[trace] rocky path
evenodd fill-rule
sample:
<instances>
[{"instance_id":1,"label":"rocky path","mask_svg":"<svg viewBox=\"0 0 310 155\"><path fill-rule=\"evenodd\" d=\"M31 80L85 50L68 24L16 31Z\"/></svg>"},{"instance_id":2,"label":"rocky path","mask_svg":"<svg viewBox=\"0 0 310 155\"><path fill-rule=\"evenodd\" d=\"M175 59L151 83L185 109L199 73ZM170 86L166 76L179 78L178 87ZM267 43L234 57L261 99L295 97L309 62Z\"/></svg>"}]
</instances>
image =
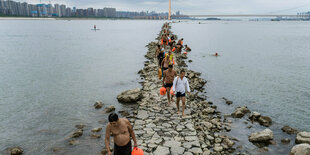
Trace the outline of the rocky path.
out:
<instances>
[{"instance_id":1,"label":"rocky path","mask_svg":"<svg viewBox=\"0 0 310 155\"><path fill-rule=\"evenodd\" d=\"M197 134L192 121L191 112L192 109L188 106L186 109L185 113L188 117L182 118L180 114L178 116L176 106L174 103L169 106L167 104L167 96L160 96L158 92L161 86L161 82L156 75L157 75L157 70L156 61L151 61L145 65L145 69L148 73L144 78L145 80L143 84L143 91L142 93L144 98L142 100L139 104L139 107L135 122L134 123L134 130L138 140L138 145L144 150L155 155L174 154L188 154L203 153L198 139ZM177 64L175 66L177 69Z\"/></svg>"},{"instance_id":2,"label":"rocky path","mask_svg":"<svg viewBox=\"0 0 310 155\"><path fill-rule=\"evenodd\" d=\"M144 67L139 73L144 80L142 91L142 100L138 102L139 106L138 111L137 109L135 120L132 120L139 147L145 151L145 154L163 155L170 154L211 154L207 146L204 142L204 138L199 139L197 131L195 128L195 122L192 116L195 112L195 106L191 106L190 102L198 100L197 93L189 96L186 105L187 106L185 111L186 117L182 117L178 115L176 106L174 101L169 107L167 104L167 97L159 95L159 90L162 85L162 81L158 79L157 72L157 61L155 58L155 53L157 42L151 42L148 46L149 50L145 57L149 60L144 63ZM190 80L191 90L201 89L206 82L198 77L201 74L186 70ZM176 65L175 63L174 68L177 72L181 68L185 69L186 65L182 58L186 58L186 56L179 54L175 54ZM211 108L212 112L216 111Z\"/></svg>"}]
</instances>

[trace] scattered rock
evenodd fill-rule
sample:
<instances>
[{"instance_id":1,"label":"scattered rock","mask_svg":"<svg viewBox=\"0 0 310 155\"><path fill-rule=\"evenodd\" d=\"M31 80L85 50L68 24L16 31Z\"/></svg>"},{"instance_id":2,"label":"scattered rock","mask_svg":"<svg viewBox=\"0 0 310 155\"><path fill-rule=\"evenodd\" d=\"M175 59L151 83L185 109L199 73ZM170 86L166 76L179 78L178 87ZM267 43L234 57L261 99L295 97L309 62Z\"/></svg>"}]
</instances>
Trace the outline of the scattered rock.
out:
<instances>
[{"instance_id":1,"label":"scattered rock","mask_svg":"<svg viewBox=\"0 0 310 155\"><path fill-rule=\"evenodd\" d=\"M298 133L298 129L295 129L291 127L286 125L287 126L282 127L281 129L282 131L287 133L288 134L297 134Z\"/></svg>"},{"instance_id":2,"label":"scattered rock","mask_svg":"<svg viewBox=\"0 0 310 155\"><path fill-rule=\"evenodd\" d=\"M258 121L258 120L261 115L260 113L256 112L252 112L249 117L250 120L254 121Z\"/></svg>"},{"instance_id":3,"label":"scattered rock","mask_svg":"<svg viewBox=\"0 0 310 155\"><path fill-rule=\"evenodd\" d=\"M79 143L79 141L72 139L70 140L69 141L70 146L71 145L75 145Z\"/></svg>"},{"instance_id":4,"label":"scattered rock","mask_svg":"<svg viewBox=\"0 0 310 155\"><path fill-rule=\"evenodd\" d=\"M23 154L23 149L19 147L15 147L10 149L10 154L13 155L19 155Z\"/></svg>"},{"instance_id":5,"label":"scattered rock","mask_svg":"<svg viewBox=\"0 0 310 155\"><path fill-rule=\"evenodd\" d=\"M93 138L97 138L97 139L101 138L101 135L92 134L91 137Z\"/></svg>"},{"instance_id":6,"label":"scattered rock","mask_svg":"<svg viewBox=\"0 0 310 155\"><path fill-rule=\"evenodd\" d=\"M299 132L296 137L296 139L295 143L298 144L302 143L306 143L310 144L310 132Z\"/></svg>"},{"instance_id":7,"label":"scattered rock","mask_svg":"<svg viewBox=\"0 0 310 155\"><path fill-rule=\"evenodd\" d=\"M141 90L140 88L137 88L129 90L123 92L119 95L117 97L118 101L122 103L131 103L136 102L140 100L141 100L142 96Z\"/></svg>"},{"instance_id":8,"label":"scattered rock","mask_svg":"<svg viewBox=\"0 0 310 155\"><path fill-rule=\"evenodd\" d=\"M192 60L187 61L190 63L194 61Z\"/></svg>"},{"instance_id":9,"label":"scattered rock","mask_svg":"<svg viewBox=\"0 0 310 155\"><path fill-rule=\"evenodd\" d=\"M99 109L103 107L104 104L100 101L97 101L94 105L95 109Z\"/></svg>"},{"instance_id":10,"label":"scattered rock","mask_svg":"<svg viewBox=\"0 0 310 155\"><path fill-rule=\"evenodd\" d=\"M208 107L208 108L203 110L202 112L205 114L213 114L215 111L216 110L210 107Z\"/></svg>"},{"instance_id":11,"label":"scattered rock","mask_svg":"<svg viewBox=\"0 0 310 155\"><path fill-rule=\"evenodd\" d=\"M233 102L229 100L227 100L226 103L227 105L231 105Z\"/></svg>"},{"instance_id":12,"label":"scattered rock","mask_svg":"<svg viewBox=\"0 0 310 155\"><path fill-rule=\"evenodd\" d=\"M110 107L106 107L104 111L105 113L109 113L115 111L115 107L113 106L108 106Z\"/></svg>"},{"instance_id":13,"label":"scattered rock","mask_svg":"<svg viewBox=\"0 0 310 155\"><path fill-rule=\"evenodd\" d=\"M82 136L83 134L83 130L80 129L76 131L72 134L72 138L76 138Z\"/></svg>"},{"instance_id":14,"label":"scattered rock","mask_svg":"<svg viewBox=\"0 0 310 155\"><path fill-rule=\"evenodd\" d=\"M59 152L59 151L63 149L59 147L55 147L51 149L53 150L52 151L55 153Z\"/></svg>"},{"instance_id":15,"label":"scattered rock","mask_svg":"<svg viewBox=\"0 0 310 155\"><path fill-rule=\"evenodd\" d=\"M272 123L272 119L270 117L266 116L260 116L258 120L259 124L263 125L264 126L269 127Z\"/></svg>"},{"instance_id":16,"label":"scattered rock","mask_svg":"<svg viewBox=\"0 0 310 155\"><path fill-rule=\"evenodd\" d=\"M228 138L225 138L223 141L223 143L229 147L230 148L234 146L232 145L236 144Z\"/></svg>"},{"instance_id":17,"label":"scattered rock","mask_svg":"<svg viewBox=\"0 0 310 155\"><path fill-rule=\"evenodd\" d=\"M101 128L95 128L90 131L94 132L99 132L103 129Z\"/></svg>"},{"instance_id":18,"label":"scattered rock","mask_svg":"<svg viewBox=\"0 0 310 155\"><path fill-rule=\"evenodd\" d=\"M290 153L288 154L291 155L310 155L310 145L306 143L302 143L304 144L300 144L296 145L292 148Z\"/></svg>"},{"instance_id":19,"label":"scattered rock","mask_svg":"<svg viewBox=\"0 0 310 155\"><path fill-rule=\"evenodd\" d=\"M130 115L128 111L119 111L120 114L124 117L126 117Z\"/></svg>"},{"instance_id":20,"label":"scattered rock","mask_svg":"<svg viewBox=\"0 0 310 155\"><path fill-rule=\"evenodd\" d=\"M236 108L235 112L234 112L230 115L235 118L242 118L245 114L250 112L250 110L245 106L241 107Z\"/></svg>"},{"instance_id":21,"label":"scattered rock","mask_svg":"<svg viewBox=\"0 0 310 155\"><path fill-rule=\"evenodd\" d=\"M290 143L290 139L286 138L284 139L283 139L280 141L284 144L289 144Z\"/></svg>"},{"instance_id":22,"label":"scattered rock","mask_svg":"<svg viewBox=\"0 0 310 155\"><path fill-rule=\"evenodd\" d=\"M74 126L78 129L82 129L87 125L82 124L79 124Z\"/></svg>"},{"instance_id":23,"label":"scattered rock","mask_svg":"<svg viewBox=\"0 0 310 155\"><path fill-rule=\"evenodd\" d=\"M252 142L268 142L273 139L273 133L270 129L266 129L260 132L252 133L249 137L249 141Z\"/></svg>"}]
</instances>

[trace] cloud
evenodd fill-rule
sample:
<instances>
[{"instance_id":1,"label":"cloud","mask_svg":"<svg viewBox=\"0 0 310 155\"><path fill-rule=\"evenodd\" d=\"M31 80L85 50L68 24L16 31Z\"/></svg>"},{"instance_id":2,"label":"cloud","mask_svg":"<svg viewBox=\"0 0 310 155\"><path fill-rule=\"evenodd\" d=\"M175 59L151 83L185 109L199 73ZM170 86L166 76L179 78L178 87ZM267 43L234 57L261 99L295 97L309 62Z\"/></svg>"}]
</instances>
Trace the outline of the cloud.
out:
<instances>
[{"instance_id":1,"label":"cloud","mask_svg":"<svg viewBox=\"0 0 310 155\"><path fill-rule=\"evenodd\" d=\"M266 14L270 13L283 14L296 14L297 12L308 11L310 8L310 0L172 0L172 9L174 13L179 10L183 13L188 14ZM51 0L52 3L65 4L70 7L76 6L78 8L86 8L90 7L97 8L110 7L114 7L118 10L139 11L147 11L168 12L168 0ZM39 3L39 0L26 0L28 3ZM40 0L48 4L49 0ZM26 1L22 0L17 1Z\"/></svg>"}]
</instances>

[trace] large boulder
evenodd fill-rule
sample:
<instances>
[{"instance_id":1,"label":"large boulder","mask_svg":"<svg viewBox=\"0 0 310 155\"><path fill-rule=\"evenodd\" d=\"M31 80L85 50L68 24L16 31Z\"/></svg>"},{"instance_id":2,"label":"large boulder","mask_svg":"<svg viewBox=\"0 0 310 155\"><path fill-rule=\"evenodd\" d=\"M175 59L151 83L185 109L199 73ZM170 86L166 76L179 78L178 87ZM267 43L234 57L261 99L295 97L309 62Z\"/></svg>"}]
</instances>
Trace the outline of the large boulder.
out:
<instances>
[{"instance_id":1,"label":"large boulder","mask_svg":"<svg viewBox=\"0 0 310 155\"><path fill-rule=\"evenodd\" d=\"M291 155L310 155L310 145L306 143L302 143L304 144L300 144L296 145L292 148L290 153L288 154Z\"/></svg>"},{"instance_id":2,"label":"large boulder","mask_svg":"<svg viewBox=\"0 0 310 155\"><path fill-rule=\"evenodd\" d=\"M254 142L263 143L268 142L273 139L273 133L270 129L266 129L260 132L253 133L249 136L249 140L250 142Z\"/></svg>"},{"instance_id":3,"label":"large boulder","mask_svg":"<svg viewBox=\"0 0 310 155\"><path fill-rule=\"evenodd\" d=\"M142 96L141 90L140 88L136 88L134 89L128 90L123 92L119 95L117 97L118 101L122 103L133 103L138 101L141 100Z\"/></svg>"},{"instance_id":4,"label":"large boulder","mask_svg":"<svg viewBox=\"0 0 310 155\"><path fill-rule=\"evenodd\" d=\"M295 140L296 144L304 143L306 143L310 144L310 132L299 132L296 137L296 142Z\"/></svg>"},{"instance_id":5,"label":"large boulder","mask_svg":"<svg viewBox=\"0 0 310 155\"><path fill-rule=\"evenodd\" d=\"M234 112L230 115L235 118L242 118L245 114L250 112L250 110L245 106L241 107L236 108L235 112Z\"/></svg>"}]
</instances>

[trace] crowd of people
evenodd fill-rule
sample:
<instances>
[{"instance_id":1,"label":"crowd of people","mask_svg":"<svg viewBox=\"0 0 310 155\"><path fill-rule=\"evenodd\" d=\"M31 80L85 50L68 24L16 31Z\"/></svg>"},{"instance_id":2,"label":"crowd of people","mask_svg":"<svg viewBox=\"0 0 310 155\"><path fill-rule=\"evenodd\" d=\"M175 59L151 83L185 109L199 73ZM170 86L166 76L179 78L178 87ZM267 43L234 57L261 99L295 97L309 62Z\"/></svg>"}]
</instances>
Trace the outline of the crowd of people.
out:
<instances>
[{"instance_id":1,"label":"crowd of people","mask_svg":"<svg viewBox=\"0 0 310 155\"><path fill-rule=\"evenodd\" d=\"M173 101L173 97L176 96L177 113L181 115L179 103L181 99L182 103L182 116L185 116L184 112L185 108L186 96L186 92L190 93L190 89L188 80L185 76L185 71L181 70L178 75L173 68L175 62L173 53L181 53L183 48L187 52L192 51L187 45L183 46L183 38L182 38L176 42L176 36L171 33L169 29L169 23L165 23L162 28L160 42L157 46L156 53L156 58L157 56L159 74L161 74L160 79L162 82L162 86L166 89L168 101L168 107ZM132 149L131 137L134 143L134 147L137 148L137 141L132 127L129 121L125 118L119 118L116 113L109 114L109 122L106 128L105 143L108 155L112 155L112 151L110 149L110 137L112 133L114 140L114 155L131 155ZM172 88L172 94L170 92Z\"/></svg>"},{"instance_id":2,"label":"crowd of people","mask_svg":"<svg viewBox=\"0 0 310 155\"><path fill-rule=\"evenodd\" d=\"M162 28L161 38L160 41L160 45L157 46L156 55L158 63L159 74L162 73L162 74L163 75L158 77L162 77L162 86L166 89L168 101L168 107L173 101L173 97L176 96L177 113L180 114L179 102L182 101L182 116L185 116L184 112L186 99L185 96L186 91L190 94L190 90L188 81L186 77L185 76L185 71L181 70L178 75L176 71L173 68L174 63L175 65L174 57L173 53L177 53L187 54L187 52L191 51L190 47L186 45L184 47L183 44L183 38L182 38L176 42L176 36L171 33L169 27L169 23L165 23ZM186 52L182 53L182 52L183 47L185 51ZM170 92L172 88L172 93L170 93Z\"/></svg>"}]
</instances>

